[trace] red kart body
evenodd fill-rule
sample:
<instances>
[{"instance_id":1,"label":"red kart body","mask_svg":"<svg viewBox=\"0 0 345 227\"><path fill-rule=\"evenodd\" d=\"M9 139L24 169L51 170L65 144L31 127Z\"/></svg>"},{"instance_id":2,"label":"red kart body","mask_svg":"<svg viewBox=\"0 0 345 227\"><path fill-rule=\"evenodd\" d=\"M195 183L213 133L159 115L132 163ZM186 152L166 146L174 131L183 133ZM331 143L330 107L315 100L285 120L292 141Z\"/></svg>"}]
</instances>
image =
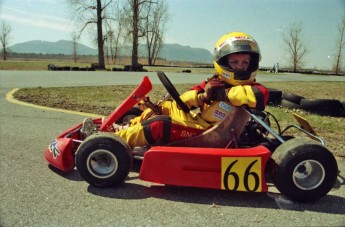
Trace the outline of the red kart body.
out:
<instances>
[{"instance_id":1,"label":"red kart body","mask_svg":"<svg viewBox=\"0 0 345 227\"><path fill-rule=\"evenodd\" d=\"M265 176L265 169L271 153L268 149L263 146L251 148L232 149L220 148L197 148L185 147L155 146L150 149L144 154L144 158L141 167L139 177L142 180L163 184L181 186L188 186L205 188L220 189L239 191L244 191L267 192L267 187ZM51 165L64 172L68 172L74 169L75 165L74 154L77 148L78 138L68 138L64 137L82 126L79 123L78 125L61 134L45 151L45 158Z\"/></svg>"},{"instance_id":2,"label":"red kart body","mask_svg":"<svg viewBox=\"0 0 345 227\"><path fill-rule=\"evenodd\" d=\"M246 191L267 192L267 187L264 174L266 165L271 153L267 148L260 146L244 149L214 148L159 146L154 146L145 153L140 172L139 178L143 180L163 184L181 186L188 186L217 189L223 189L241 191ZM82 140L79 133L82 124L78 124L59 135L45 151L45 158L51 165L64 172L68 172L74 169L75 165L74 154ZM107 128L146 95L153 87L146 76L143 81L139 86L107 119L102 125L101 118L93 120L95 124L101 125L99 129L101 131Z\"/></svg>"},{"instance_id":3,"label":"red kart body","mask_svg":"<svg viewBox=\"0 0 345 227\"><path fill-rule=\"evenodd\" d=\"M271 153L268 149L262 146L259 146L254 148L240 149L208 148L174 147L153 147L145 154L140 173L139 178L143 180L167 185L186 186L237 191L266 192L268 188L266 182L264 174L266 165Z\"/></svg>"},{"instance_id":4,"label":"red kart body","mask_svg":"<svg viewBox=\"0 0 345 227\"><path fill-rule=\"evenodd\" d=\"M49 145L45 152L45 157L48 162L55 167L62 171L67 172L71 171L75 165L74 155L79 145L84 138L81 137L80 131L82 124L78 124L62 133ZM103 123L101 118L93 120L95 124L100 125L99 130L104 131L113 123L144 97L152 88L152 84L147 76L145 76L142 82L137 88Z\"/></svg>"},{"instance_id":5,"label":"red kart body","mask_svg":"<svg viewBox=\"0 0 345 227\"><path fill-rule=\"evenodd\" d=\"M319 198L327 194L334 184L338 171L336 161L330 152L324 146L309 141L292 139L286 142L281 135L282 133L277 134L259 119L241 107L233 109L223 121L200 135L163 146L151 146L140 158L142 162L139 176L141 180L168 185L207 188L234 191L261 192L267 192L268 188L266 180L266 174L273 174L274 183L281 192L294 200L301 201L311 201ZM117 139L113 132L108 132L108 128L136 104L143 99L152 88L151 82L148 77L144 77L143 81L127 99L103 122L101 118L92 120L101 135L86 138L81 131L82 123L72 127L59 135L47 148L44 153L45 157L49 164L63 172L70 172L76 167L83 178L91 184L101 187L114 186L124 181L131 167L132 160L135 154L124 141ZM239 146L238 142L241 134L244 130L250 117L254 118L256 122L262 124L264 128L276 138L274 146L266 146L267 142L250 146ZM300 128L298 128L309 136L317 139L319 138ZM117 174L117 169L127 169L122 172ZM255 128L255 130L262 130L262 128ZM271 138L264 141L273 141ZM171 95L167 86L163 83ZM111 166L117 166L110 170Z\"/></svg>"}]
</instances>

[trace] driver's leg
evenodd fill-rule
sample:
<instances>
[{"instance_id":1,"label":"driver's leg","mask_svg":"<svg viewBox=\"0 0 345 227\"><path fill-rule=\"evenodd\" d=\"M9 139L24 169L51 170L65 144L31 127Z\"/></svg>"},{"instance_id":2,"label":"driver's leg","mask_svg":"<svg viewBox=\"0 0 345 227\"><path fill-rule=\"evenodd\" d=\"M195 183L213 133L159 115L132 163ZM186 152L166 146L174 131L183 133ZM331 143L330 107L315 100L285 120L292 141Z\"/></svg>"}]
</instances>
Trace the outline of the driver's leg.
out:
<instances>
[{"instance_id":1,"label":"driver's leg","mask_svg":"<svg viewBox=\"0 0 345 227\"><path fill-rule=\"evenodd\" d=\"M148 143L143 132L143 128L141 124L136 124L126 129L115 132L115 134L125 140L132 149L135 147L141 147L147 145L148 145Z\"/></svg>"},{"instance_id":2,"label":"driver's leg","mask_svg":"<svg viewBox=\"0 0 345 227\"><path fill-rule=\"evenodd\" d=\"M115 134L123 139L128 143L131 148L149 145L161 145L170 142L178 141L184 139L198 135L208 129L201 126L195 122L188 122L178 119L174 119L167 116L163 116L159 115L161 116L156 116L146 121L142 122L142 124L138 124L117 132Z\"/></svg>"},{"instance_id":3,"label":"driver's leg","mask_svg":"<svg viewBox=\"0 0 345 227\"><path fill-rule=\"evenodd\" d=\"M115 132L115 134L125 140L133 150L134 147L139 147L161 143L163 144L169 142L170 135L171 123L170 117L166 116L160 116L156 116L150 119L139 124L134 125L126 129Z\"/></svg>"}]
</instances>

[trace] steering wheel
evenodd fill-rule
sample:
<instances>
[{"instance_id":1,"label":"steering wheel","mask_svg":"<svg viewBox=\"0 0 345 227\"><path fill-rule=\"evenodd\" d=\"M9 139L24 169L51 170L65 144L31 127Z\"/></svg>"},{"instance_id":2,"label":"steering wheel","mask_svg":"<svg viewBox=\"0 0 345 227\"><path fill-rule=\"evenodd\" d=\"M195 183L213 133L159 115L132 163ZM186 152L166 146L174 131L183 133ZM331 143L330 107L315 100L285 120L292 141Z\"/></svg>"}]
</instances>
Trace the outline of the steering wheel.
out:
<instances>
[{"instance_id":1,"label":"steering wheel","mask_svg":"<svg viewBox=\"0 0 345 227\"><path fill-rule=\"evenodd\" d=\"M161 71L158 71L157 74L160 80L168 92L171 96L176 102L179 107L186 113L189 113L190 111L190 110L186 104L180 99L180 96L177 90L176 89L165 74Z\"/></svg>"}]
</instances>

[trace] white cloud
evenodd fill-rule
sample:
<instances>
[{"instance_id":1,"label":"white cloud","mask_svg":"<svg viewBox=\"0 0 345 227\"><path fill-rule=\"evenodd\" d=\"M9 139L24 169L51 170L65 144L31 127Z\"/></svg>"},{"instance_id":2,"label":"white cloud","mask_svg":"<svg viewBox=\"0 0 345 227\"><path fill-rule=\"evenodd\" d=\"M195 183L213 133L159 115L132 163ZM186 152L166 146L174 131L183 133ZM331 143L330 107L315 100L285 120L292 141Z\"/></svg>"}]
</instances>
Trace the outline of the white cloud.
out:
<instances>
[{"instance_id":1,"label":"white cloud","mask_svg":"<svg viewBox=\"0 0 345 227\"><path fill-rule=\"evenodd\" d=\"M1 19L14 22L25 25L29 25L35 27L47 28L50 29L62 31L72 31L72 21L63 18L55 17L47 15L42 15L38 17L32 17L32 15L29 15L25 17L19 16L18 15L2 14L0 17Z\"/></svg>"},{"instance_id":2,"label":"white cloud","mask_svg":"<svg viewBox=\"0 0 345 227\"><path fill-rule=\"evenodd\" d=\"M16 0L8 2L12 4L5 5L1 7L0 19L6 20L11 23L12 21L20 26L31 26L39 28L51 29L61 31L72 31L72 27L73 23L71 20L67 19L68 17L62 9L60 8L65 6L61 1L53 0L36 0L34 4L40 5L40 7L34 7L33 3L31 3L31 0L26 0L26 4L15 4Z\"/></svg>"},{"instance_id":3,"label":"white cloud","mask_svg":"<svg viewBox=\"0 0 345 227\"><path fill-rule=\"evenodd\" d=\"M283 33L284 31L284 30L280 28L276 28L275 31Z\"/></svg>"}]
</instances>

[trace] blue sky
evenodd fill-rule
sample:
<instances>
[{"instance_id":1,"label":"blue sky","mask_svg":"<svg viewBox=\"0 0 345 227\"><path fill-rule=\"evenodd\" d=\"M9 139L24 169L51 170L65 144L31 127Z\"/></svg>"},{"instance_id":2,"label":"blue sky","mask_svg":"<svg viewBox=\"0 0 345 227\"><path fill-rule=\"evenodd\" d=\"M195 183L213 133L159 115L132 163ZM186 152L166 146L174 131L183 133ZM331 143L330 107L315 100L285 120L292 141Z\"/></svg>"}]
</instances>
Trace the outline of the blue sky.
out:
<instances>
[{"instance_id":1,"label":"blue sky","mask_svg":"<svg viewBox=\"0 0 345 227\"><path fill-rule=\"evenodd\" d=\"M182 45L207 49L212 52L213 47L220 36L231 31L243 31L252 35L257 41L261 49L262 57L261 66L272 66L275 62L279 62L281 66L288 66L287 54L283 40L283 35L293 23L301 24L303 31L303 37L309 52L305 62L306 66L311 68L330 69L333 63L335 52L335 43L338 36L338 26L345 13L345 0L167 0L170 16L165 37L165 43L177 43ZM64 0L0 0L0 21L5 21L12 26L12 35L11 44L34 40L56 41L62 39L71 40L71 34L73 26L72 16ZM82 43L95 48L92 43L90 38L86 32L81 41Z\"/></svg>"}]
</instances>

